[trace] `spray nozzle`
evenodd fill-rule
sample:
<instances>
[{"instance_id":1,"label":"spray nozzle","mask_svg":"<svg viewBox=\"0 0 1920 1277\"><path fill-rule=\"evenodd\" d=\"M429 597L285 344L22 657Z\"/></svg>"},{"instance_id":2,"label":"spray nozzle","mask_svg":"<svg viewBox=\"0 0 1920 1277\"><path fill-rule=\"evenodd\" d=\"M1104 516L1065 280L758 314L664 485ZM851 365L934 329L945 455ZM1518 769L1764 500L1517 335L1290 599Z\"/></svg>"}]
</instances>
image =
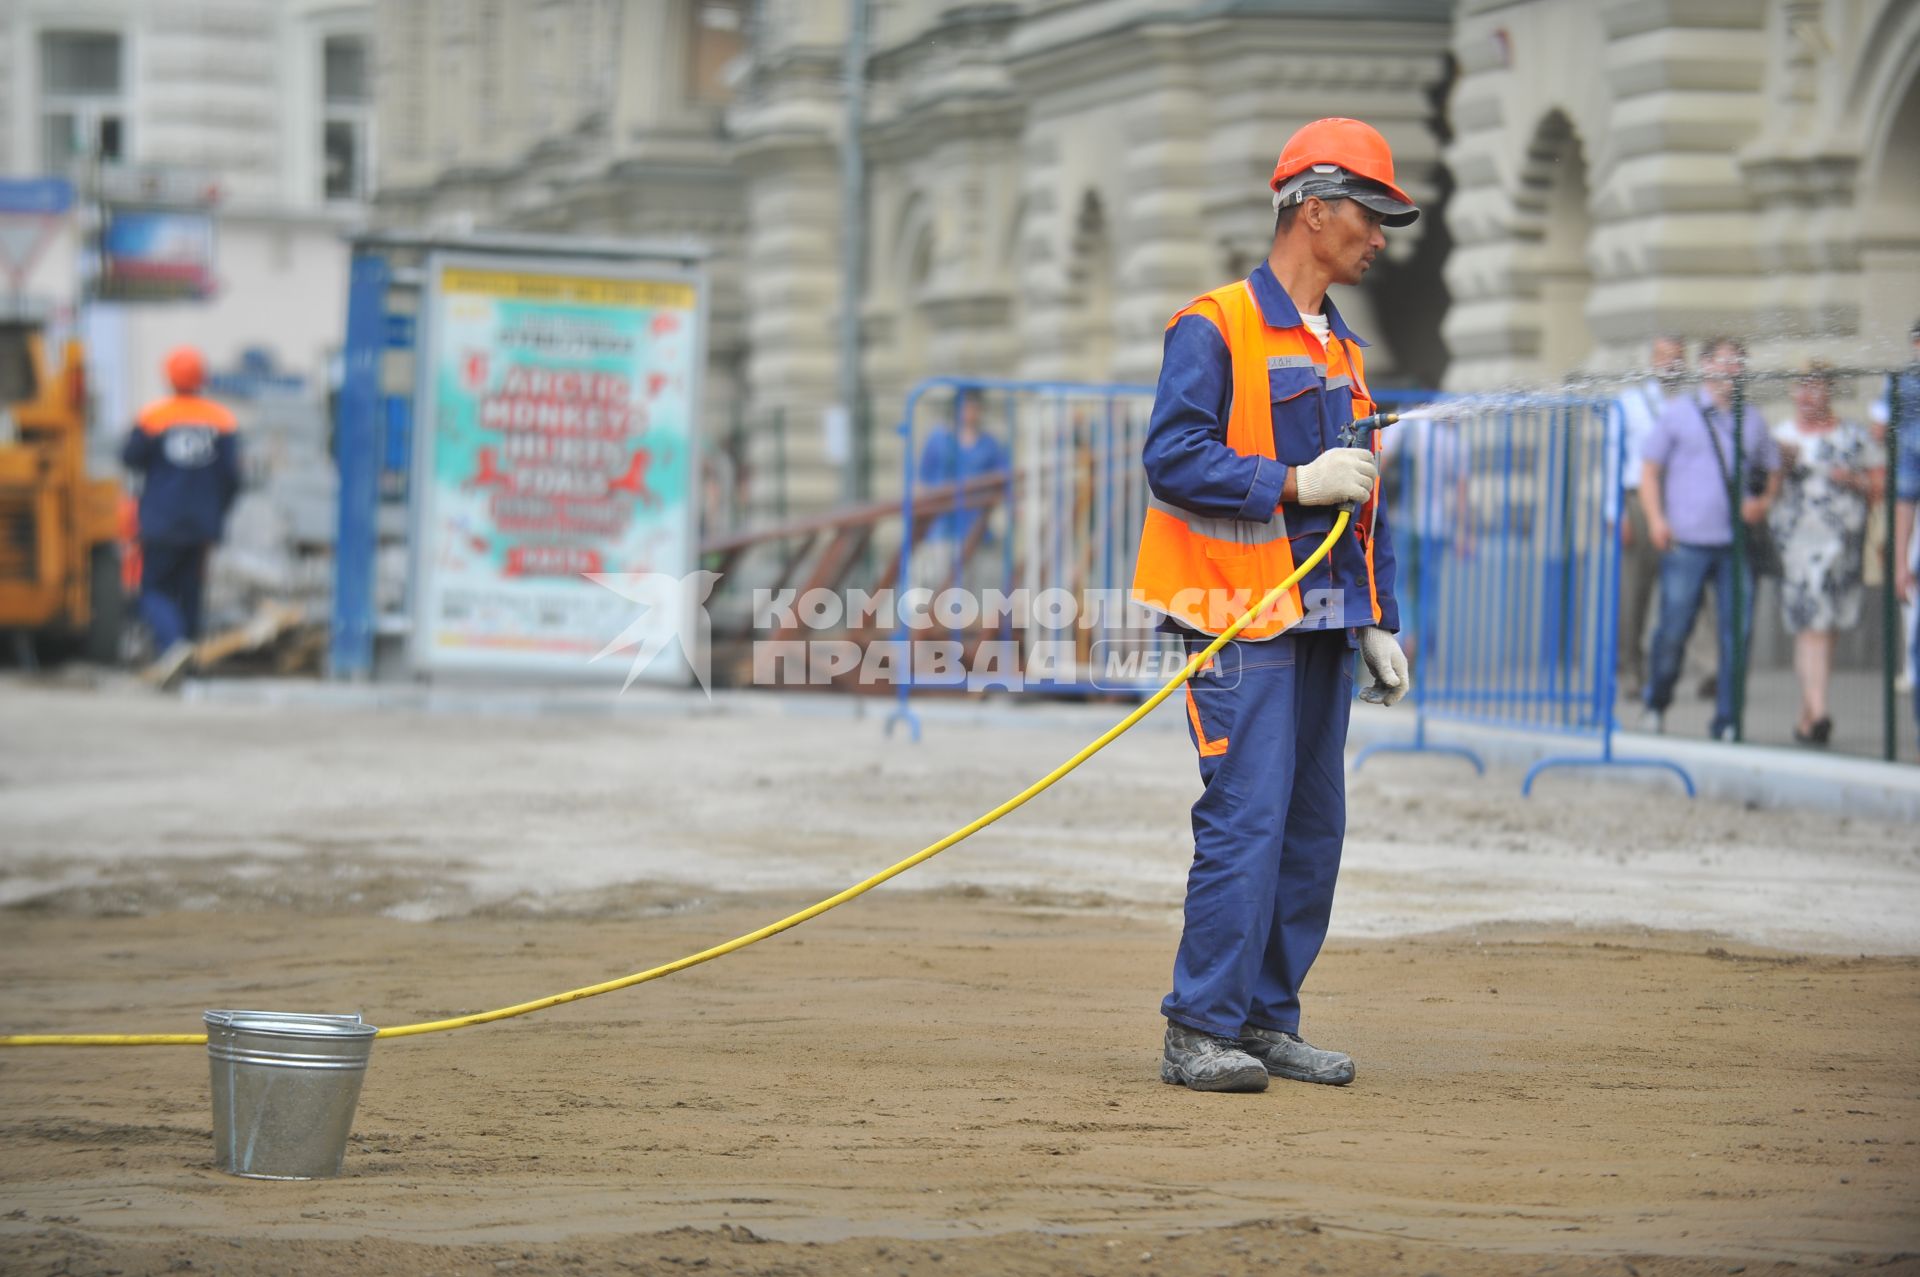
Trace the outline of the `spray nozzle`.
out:
<instances>
[{"instance_id":1,"label":"spray nozzle","mask_svg":"<svg viewBox=\"0 0 1920 1277\"><path fill-rule=\"evenodd\" d=\"M1365 445L1370 435L1400 420L1400 414L1391 412L1380 412L1351 422L1340 431L1339 442L1342 447L1357 447ZM1348 503L1340 508L1350 515L1356 512L1358 503Z\"/></svg>"},{"instance_id":2,"label":"spray nozzle","mask_svg":"<svg viewBox=\"0 0 1920 1277\"><path fill-rule=\"evenodd\" d=\"M1391 412L1381 412L1350 422L1341 432L1341 446L1349 447L1362 446L1369 435L1394 424L1400 420L1400 414Z\"/></svg>"}]
</instances>

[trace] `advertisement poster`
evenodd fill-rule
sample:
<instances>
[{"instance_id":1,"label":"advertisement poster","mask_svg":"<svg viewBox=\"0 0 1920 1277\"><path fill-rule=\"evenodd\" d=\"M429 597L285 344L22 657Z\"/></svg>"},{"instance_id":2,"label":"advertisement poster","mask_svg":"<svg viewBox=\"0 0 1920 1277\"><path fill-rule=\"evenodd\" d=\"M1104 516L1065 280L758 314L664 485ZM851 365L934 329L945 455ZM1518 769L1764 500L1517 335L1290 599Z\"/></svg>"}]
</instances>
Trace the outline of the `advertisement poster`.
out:
<instances>
[{"instance_id":1,"label":"advertisement poster","mask_svg":"<svg viewBox=\"0 0 1920 1277\"><path fill-rule=\"evenodd\" d=\"M152 209L110 206L100 238L101 265L95 293L101 300L126 302L199 301L214 296L214 218L210 212L196 210Z\"/></svg>"},{"instance_id":2,"label":"advertisement poster","mask_svg":"<svg viewBox=\"0 0 1920 1277\"><path fill-rule=\"evenodd\" d=\"M687 597L668 588L643 601L593 576L677 581L695 568L693 492L701 335L699 282L691 273L584 262L441 256L431 260L415 460L413 662L416 668L619 678L629 671L626 659L593 660L616 640L658 651L687 631ZM689 664L677 659L651 661L640 675L654 681L688 682Z\"/></svg>"}]
</instances>

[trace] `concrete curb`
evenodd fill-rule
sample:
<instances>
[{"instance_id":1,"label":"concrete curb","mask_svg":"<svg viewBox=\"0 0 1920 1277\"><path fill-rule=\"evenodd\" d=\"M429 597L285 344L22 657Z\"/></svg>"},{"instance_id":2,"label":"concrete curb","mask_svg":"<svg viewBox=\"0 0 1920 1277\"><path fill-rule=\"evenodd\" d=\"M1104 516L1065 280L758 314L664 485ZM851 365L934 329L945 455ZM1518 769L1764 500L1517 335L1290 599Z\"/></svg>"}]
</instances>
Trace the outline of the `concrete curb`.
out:
<instances>
[{"instance_id":1,"label":"concrete curb","mask_svg":"<svg viewBox=\"0 0 1920 1277\"><path fill-rule=\"evenodd\" d=\"M191 681L181 690L184 701L216 705L390 710L492 717L823 717L882 723L897 707L892 698L738 690L719 690L710 699L693 690L636 688L618 696L607 685L529 686L487 682L345 683L282 679ZM1809 751L1750 745L1733 746L1666 736L1616 733L1616 759L1666 759L1688 770L1702 796L1764 808L1789 806L1920 825L1920 767ZM1081 728L1090 740L1125 711L1120 703L1086 704L995 696L984 699L917 698L911 706L924 725ZM1523 769L1549 756L1600 756L1597 739L1429 719L1429 743L1465 746L1495 767ZM1554 786L1577 778L1679 791L1678 779L1666 769L1614 765L1550 770L1535 783L1535 798L1551 802ZM1356 704L1349 735L1352 748L1412 741L1414 719L1401 711ZM1518 787L1516 779L1494 776L1478 780L1465 762L1436 755L1436 762L1461 768L1464 782ZM1163 710L1139 725L1144 730L1185 731L1184 717ZM1392 753L1369 760L1368 769L1384 768L1409 755Z\"/></svg>"},{"instance_id":2,"label":"concrete curb","mask_svg":"<svg viewBox=\"0 0 1920 1277\"><path fill-rule=\"evenodd\" d=\"M1898 822L1920 822L1920 767L1803 750L1754 745L1736 745L1627 732L1614 733L1615 760L1654 759L1675 763L1689 772L1701 796L1763 808L1796 807ZM1458 745L1474 750L1487 764L1524 769L1546 757L1601 757L1598 739L1428 719L1428 743ZM1554 786L1578 775L1680 792L1680 781L1667 769L1616 764L1548 770L1536 780L1533 797L1550 801ZM1411 742L1413 723L1389 721L1390 712L1361 706L1353 716L1349 740L1358 745ZM1367 767L1386 765L1391 755L1369 760ZM1464 760L1455 764L1472 775Z\"/></svg>"}]
</instances>

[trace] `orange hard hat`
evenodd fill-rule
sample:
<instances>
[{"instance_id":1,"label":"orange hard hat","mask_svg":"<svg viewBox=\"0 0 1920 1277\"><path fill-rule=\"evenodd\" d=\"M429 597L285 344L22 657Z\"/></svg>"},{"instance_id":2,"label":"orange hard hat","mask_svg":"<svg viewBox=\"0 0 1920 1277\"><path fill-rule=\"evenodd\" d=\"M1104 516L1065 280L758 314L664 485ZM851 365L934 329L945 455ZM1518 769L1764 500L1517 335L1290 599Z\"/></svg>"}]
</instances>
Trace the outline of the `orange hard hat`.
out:
<instances>
[{"instance_id":1,"label":"orange hard hat","mask_svg":"<svg viewBox=\"0 0 1920 1277\"><path fill-rule=\"evenodd\" d=\"M1392 154L1386 139L1373 127L1361 121L1341 116L1315 120L1296 131L1288 140L1279 157L1269 186L1275 192L1277 208L1315 194L1324 198L1352 198L1382 214L1387 225L1403 226L1417 219L1419 211L1411 197L1395 184Z\"/></svg>"},{"instance_id":2,"label":"orange hard hat","mask_svg":"<svg viewBox=\"0 0 1920 1277\"><path fill-rule=\"evenodd\" d=\"M169 381L175 391L181 394L192 394L204 386L206 378L205 360L197 349L185 345L174 349L166 356L165 369Z\"/></svg>"}]
</instances>

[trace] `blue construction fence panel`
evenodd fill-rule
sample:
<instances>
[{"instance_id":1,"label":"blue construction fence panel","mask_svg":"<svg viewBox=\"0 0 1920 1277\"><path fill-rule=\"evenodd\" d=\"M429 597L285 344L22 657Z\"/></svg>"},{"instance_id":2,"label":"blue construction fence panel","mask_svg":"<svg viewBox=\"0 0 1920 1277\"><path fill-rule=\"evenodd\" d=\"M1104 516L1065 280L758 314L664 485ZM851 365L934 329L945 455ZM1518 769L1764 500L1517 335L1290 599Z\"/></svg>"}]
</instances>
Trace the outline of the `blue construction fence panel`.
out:
<instances>
[{"instance_id":1,"label":"blue construction fence panel","mask_svg":"<svg viewBox=\"0 0 1920 1277\"><path fill-rule=\"evenodd\" d=\"M902 457L903 535L895 570L896 592L958 588L964 595L1015 602L974 628L968 639L978 644L963 667L933 671L912 662L898 685L899 718L918 725L907 706L912 689L1005 690L1060 695L1135 694L1162 684L1163 651L1178 649L1156 637L1150 621L1126 603L1148 496L1140 462L1154 390L1143 385L946 377L919 382L907 395L898 429ZM901 627L894 637L901 642L937 637ZM930 498L952 505L929 516L922 511Z\"/></svg>"},{"instance_id":2,"label":"blue construction fence panel","mask_svg":"<svg viewBox=\"0 0 1920 1277\"><path fill-rule=\"evenodd\" d=\"M1428 722L1443 719L1561 734L1593 741L1595 752L1551 757L1529 774L1526 784L1548 767L1595 763L1657 766L1685 774L1665 760L1619 758L1613 750L1618 642L1620 475L1625 450L1618 405L1614 400L1541 394L1439 397L1425 404L1405 403L1401 422L1387 431L1389 511L1399 574L1404 644L1413 657L1413 740L1395 748L1430 749Z\"/></svg>"},{"instance_id":3,"label":"blue construction fence panel","mask_svg":"<svg viewBox=\"0 0 1920 1277\"><path fill-rule=\"evenodd\" d=\"M1405 415L1383 435L1389 525L1396 552L1404 643L1415 663L1409 748L1470 752L1427 740L1430 721L1452 720L1557 733L1586 748L1541 764L1625 763L1675 768L1664 760L1622 759L1613 750L1619 571L1619 478L1624 449L1618 406L1611 400L1565 395L1443 396L1421 391L1380 389L1375 402ZM905 527L895 572L897 592L950 588L1053 601L1049 615L1074 618L1063 630L1002 618L998 635L973 631L972 641L1011 640L1018 655L992 666L1017 678L981 680L977 662L949 665L933 677L909 659L893 720L919 725L908 704L914 688L1148 695L1184 664L1184 653L1129 596L1148 494L1141 460L1153 399L1147 386L936 377L913 387L899 423ZM921 519L916 503L955 501L959 504ZM900 628L894 636L907 644L927 635ZM1053 661L1039 661L1039 641L1056 649Z\"/></svg>"},{"instance_id":4,"label":"blue construction fence panel","mask_svg":"<svg viewBox=\"0 0 1920 1277\"><path fill-rule=\"evenodd\" d=\"M1134 565L1149 498L1141 457L1152 409L1151 386L945 377L919 382L906 398L899 428L906 527L924 523L921 537L903 537L896 569L896 590L960 588L1049 601L1056 617L1063 597L1076 623L1063 633L1001 617L997 638L1018 644L1017 679L994 682L977 677L977 668L949 668L936 674L911 665L898 691L904 707L912 689L1008 690L1058 695L1148 695L1184 664L1185 652L1172 636L1161 632L1155 617L1130 602ZM1432 401L1434 392L1400 389L1375 392L1382 409ZM959 507L922 518L919 504L929 499L951 500L958 485ZM1056 650L1054 660L1039 659L1041 640ZM1537 640L1550 647L1557 641L1550 632Z\"/></svg>"},{"instance_id":5,"label":"blue construction fence panel","mask_svg":"<svg viewBox=\"0 0 1920 1277\"><path fill-rule=\"evenodd\" d=\"M1605 464L1606 404L1522 402L1483 407L1457 406L1457 416L1418 416L1402 425L1404 450L1414 463L1401 520L1416 614L1415 649L1424 647L1423 702L1429 709L1492 721L1574 732L1602 731L1610 721L1613 636L1600 622L1610 603L1600 585L1615 558L1606 535L1610 468Z\"/></svg>"}]
</instances>

